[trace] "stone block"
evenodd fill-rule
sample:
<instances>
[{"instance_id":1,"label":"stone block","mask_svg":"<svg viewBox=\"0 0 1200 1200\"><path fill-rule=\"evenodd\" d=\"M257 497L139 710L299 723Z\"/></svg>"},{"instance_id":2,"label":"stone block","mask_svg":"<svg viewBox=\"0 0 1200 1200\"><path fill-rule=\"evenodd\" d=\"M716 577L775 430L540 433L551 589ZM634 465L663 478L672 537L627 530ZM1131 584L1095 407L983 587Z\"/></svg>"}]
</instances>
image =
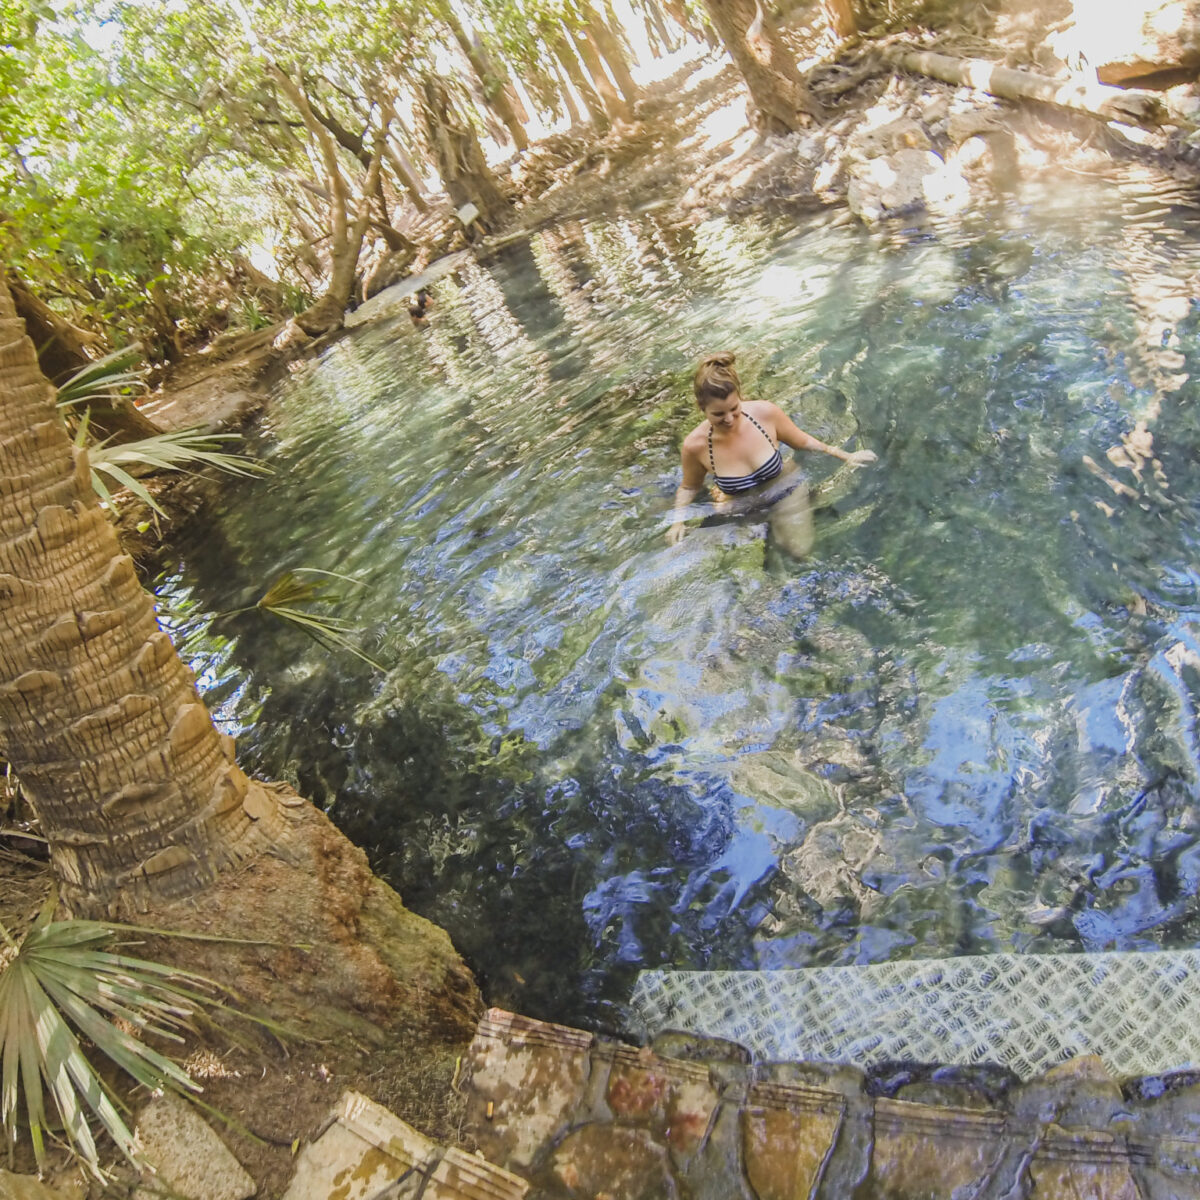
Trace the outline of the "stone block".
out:
<instances>
[{"instance_id":1,"label":"stone block","mask_svg":"<svg viewBox=\"0 0 1200 1200\"><path fill-rule=\"evenodd\" d=\"M1194 1141L1163 1138L1148 1144L1129 1143L1129 1152L1133 1175L1139 1187L1142 1200L1200 1200L1200 1144Z\"/></svg>"},{"instance_id":2,"label":"stone block","mask_svg":"<svg viewBox=\"0 0 1200 1200\"><path fill-rule=\"evenodd\" d=\"M625 1046L613 1047L606 1094L607 1105L614 1118L625 1123L640 1124L668 1144L674 1153L685 1158L695 1152L707 1132L719 1099L718 1089L711 1082L709 1069L705 1065L662 1058L646 1050L635 1050Z\"/></svg>"},{"instance_id":3,"label":"stone block","mask_svg":"<svg viewBox=\"0 0 1200 1200\"><path fill-rule=\"evenodd\" d=\"M1144 1200L1133 1177L1131 1162L1123 1139L1093 1130L1063 1128L1050 1125L1030 1164L1031 1189L1028 1200L1060 1200L1063 1196L1081 1200Z\"/></svg>"},{"instance_id":4,"label":"stone block","mask_svg":"<svg viewBox=\"0 0 1200 1200\"><path fill-rule=\"evenodd\" d=\"M574 1197L603 1197L607 1200L669 1200L680 1194L672 1173L667 1149L646 1131L607 1124L588 1124L568 1135L553 1156L551 1170L555 1179Z\"/></svg>"},{"instance_id":5,"label":"stone block","mask_svg":"<svg viewBox=\"0 0 1200 1200\"><path fill-rule=\"evenodd\" d=\"M580 1121L591 1070L593 1035L559 1025L539 1021L491 1008L480 1023L466 1057L465 1083L468 1095L466 1124L485 1158L521 1173L529 1170L543 1150L562 1136L565 1130Z\"/></svg>"},{"instance_id":6,"label":"stone block","mask_svg":"<svg viewBox=\"0 0 1200 1200\"><path fill-rule=\"evenodd\" d=\"M871 1164L872 1196L880 1200L949 1200L967 1193L981 1181L994 1174L1004 1154L1005 1117L1001 1114L967 1109L938 1107L881 1098L876 1101L874 1120L875 1138Z\"/></svg>"},{"instance_id":7,"label":"stone block","mask_svg":"<svg viewBox=\"0 0 1200 1200\"><path fill-rule=\"evenodd\" d=\"M367 1200L386 1190L391 1200L420 1196L425 1200L522 1200L530 1187L525 1181L480 1158L439 1146L378 1104L355 1092L346 1092L326 1129L299 1153L294 1176L282 1200Z\"/></svg>"},{"instance_id":8,"label":"stone block","mask_svg":"<svg viewBox=\"0 0 1200 1200\"><path fill-rule=\"evenodd\" d=\"M781 1084L756 1084L750 1091L742 1115L745 1171L758 1200L805 1200L815 1192L831 1153L844 1115L844 1102L840 1096L821 1090Z\"/></svg>"},{"instance_id":9,"label":"stone block","mask_svg":"<svg viewBox=\"0 0 1200 1200\"><path fill-rule=\"evenodd\" d=\"M0 1168L0 1200L82 1200L88 1190L81 1180L68 1183L60 1182L55 1186L34 1176L13 1173Z\"/></svg>"},{"instance_id":10,"label":"stone block","mask_svg":"<svg viewBox=\"0 0 1200 1200\"><path fill-rule=\"evenodd\" d=\"M649 1046L658 1055L672 1058L678 1061L706 1061L714 1060L748 1066L752 1057L749 1050L738 1043L726 1039L704 1036L679 1030L665 1030L654 1037Z\"/></svg>"},{"instance_id":11,"label":"stone block","mask_svg":"<svg viewBox=\"0 0 1200 1200\"><path fill-rule=\"evenodd\" d=\"M187 1200L245 1200L256 1192L256 1184L209 1125L187 1102L168 1092L151 1100L140 1113L135 1133L145 1159L156 1171L135 1194L135 1200L150 1200L159 1196L165 1188Z\"/></svg>"}]
</instances>

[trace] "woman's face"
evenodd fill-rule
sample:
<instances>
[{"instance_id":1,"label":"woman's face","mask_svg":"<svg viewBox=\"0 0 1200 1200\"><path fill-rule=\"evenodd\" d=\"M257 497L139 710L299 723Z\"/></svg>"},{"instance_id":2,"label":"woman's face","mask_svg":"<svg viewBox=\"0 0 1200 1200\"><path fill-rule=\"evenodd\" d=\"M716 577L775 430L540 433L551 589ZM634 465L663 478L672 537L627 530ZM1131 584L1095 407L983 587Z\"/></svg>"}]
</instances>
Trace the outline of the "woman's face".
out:
<instances>
[{"instance_id":1,"label":"woman's face","mask_svg":"<svg viewBox=\"0 0 1200 1200\"><path fill-rule=\"evenodd\" d=\"M741 417L742 398L739 393L735 391L724 398L711 401L703 410L705 416L713 426L727 429L731 429Z\"/></svg>"}]
</instances>

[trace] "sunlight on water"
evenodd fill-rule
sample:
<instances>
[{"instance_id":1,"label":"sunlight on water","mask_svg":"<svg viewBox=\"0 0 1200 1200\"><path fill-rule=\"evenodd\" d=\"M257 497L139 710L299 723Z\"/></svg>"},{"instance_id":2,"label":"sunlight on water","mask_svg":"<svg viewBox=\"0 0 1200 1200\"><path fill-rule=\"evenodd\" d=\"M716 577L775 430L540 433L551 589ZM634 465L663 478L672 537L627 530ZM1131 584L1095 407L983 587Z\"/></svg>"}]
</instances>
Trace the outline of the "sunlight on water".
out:
<instances>
[{"instance_id":1,"label":"sunlight on water","mask_svg":"<svg viewBox=\"0 0 1200 1200\"><path fill-rule=\"evenodd\" d=\"M211 704L254 770L292 779L363 845L411 906L447 927L493 1000L553 1019L614 1025L639 966L734 968L840 964L932 955L1196 945L1200 867L1195 700L1200 661L1196 510L1200 438L1195 378L1197 214L1177 197L1071 182L1069 205L1039 192L963 223L865 232L838 215L672 225L651 215L561 226L437 281L431 328L414 330L406 316L362 328L292 376L261 432L271 479L230 485L224 509L160 588ZM750 394L782 403L816 437L879 452L879 465L850 475L827 459L802 463L819 492L814 555L798 563L773 544L763 514L700 521L677 548L664 543L697 357L733 347ZM387 677L259 616L207 617L251 604L277 573L302 564L353 575L367 584L340 606Z\"/></svg>"}]
</instances>

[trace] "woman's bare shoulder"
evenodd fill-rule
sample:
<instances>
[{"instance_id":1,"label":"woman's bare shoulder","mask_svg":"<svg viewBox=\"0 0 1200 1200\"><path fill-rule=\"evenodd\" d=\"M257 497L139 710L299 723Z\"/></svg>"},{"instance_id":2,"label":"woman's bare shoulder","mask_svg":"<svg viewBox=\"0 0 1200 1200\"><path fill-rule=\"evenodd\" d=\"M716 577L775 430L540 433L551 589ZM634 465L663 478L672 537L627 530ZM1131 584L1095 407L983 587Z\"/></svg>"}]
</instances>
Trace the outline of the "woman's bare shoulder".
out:
<instances>
[{"instance_id":1,"label":"woman's bare shoulder","mask_svg":"<svg viewBox=\"0 0 1200 1200\"><path fill-rule=\"evenodd\" d=\"M744 400L742 406L743 410L761 421L766 416L772 418L783 413L780 407L773 402L761 400Z\"/></svg>"},{"instance_id":2,"label":"woman's bare shoulder","mask_svg":"<svg viewBox=\"0 0 1200 1200\"><path fill-rule=\"evenodd\" d=\"M707 445L707 434L708 426L707 422L701 422L686 435L682 443L682 452L698 455L703 453Z\"/></svg>"}]
</instances>

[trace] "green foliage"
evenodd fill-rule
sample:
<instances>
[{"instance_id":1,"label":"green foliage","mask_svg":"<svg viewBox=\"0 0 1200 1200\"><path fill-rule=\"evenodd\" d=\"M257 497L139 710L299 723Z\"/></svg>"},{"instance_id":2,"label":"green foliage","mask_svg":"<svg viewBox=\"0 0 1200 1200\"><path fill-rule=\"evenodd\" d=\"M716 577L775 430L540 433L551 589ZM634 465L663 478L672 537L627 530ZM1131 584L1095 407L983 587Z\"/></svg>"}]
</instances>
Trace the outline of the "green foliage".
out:
<instances>
[{"instance_id":1,"label":"green foliage","mask_svg":"<svg viewBox=\"0 0 1200 1200\"><path fill-rule=\"evenodd\" d=\"M153 471L163 470L192 472L205 467L212 467L230 474L245 476L270 474L269 466L248 456L220 450L223 444L240 441L242 435L235 433L205 433L195 429L166 433L126 443L100 443L89 448L88 454L93 487L104 503L111 505L112 497L104 478L106 476L120 487L126 487L157 513L165 515L148 490L132 472L139 469ZM88 423L84 420L77 435L77 444L85 444Z\"/></svg>"},{"instance_id":2,"label":"green foliage","mask_svg":"<svg viewBox=\"0 0 1200 1200\"><path fill-rule=\"evenodd\" d=\"M248 456L221 450L221 446L243 440L238 433L206 433L191 428L118 444L106 442L90 444L88 455L93 488L107 506L113 501L106 479L127 488L159 515L166 515L142 482L135 476L134 471L192 471L210 467L235 475L248 476L270 474L270 467ZM87 365L57 389L57 407L67 409L84 408L75 428L75 445L89 445L90 403L114 405L127 400L130 393L145 389L145 370L138 365L142 349L136 344L117 351Z\"/></svg>"},{"instance_id":3,"label":"green foliage","mask_svg":"<svg viewBox=\"0 0 1200 1200\"><path fill-rule=\"evenodd\" d=\"M79 371L57 389L57 406L63 408L100 402L111 404L120 402L123 398L146 391L146 369L141 365L142 347L137 342L92 362Z\"/></svg>"},{"instance_id":4,"label":"green foliage","mask_svg":"<svg viewBox=\"0 0 1200 1200\"><path fill-rule=\"evenodd\" d=\"M283 289L320 290L330 224L325 160L299 111L270 74L275 63L301 88L313 112L356 138L377 124L382 100L394 107L411 156L429 157L404 129L413 126L414 84L431 71L453 84L454 66L467 69L446 20L446 0L380 0L375 4L333 4L326 0L171 0L0 0L0 255L37 294L74 322L145 342L154 358L170 352L180 336L211 329L210 314L227 310L226 264L269 248L280 266ZM541 103L554 110L560 103L542 39L580 18L576 0L458 0L457 7L498 65L518 65ZM334 155L350 192L362 184L364 167L358 153L339 145ZM254 329L267 318L250 302L233 317Z\"/></svg>"},{"instance_id":5,"label":"green foliage","mask_svg":"<svg viewBox=\"0 0 1200 1200\"><path fill-rule=\"evenodd\" d=\"M69 1145L99 1178L99 1153L88 1114L97 1120L123 1154L136 1161L136 1145L114 1098L85 1054L84 1041L116 1065L137 1084L151 1090L162 1089L185 1095L201 1091L182 1066L142 1040L152 1036L179 1044L194 1015L203 1008L224 1010L217 985L201 975L115 952L118 926L82 920L52 921L53 895L19 945L0 927L7 948L6 961L0 973L0 1114L10 1149L22 1126L27 1127L39 1168L44 1164L47 1134L51 1127L47 1092Z\"/></svg>"}]
</instances>

